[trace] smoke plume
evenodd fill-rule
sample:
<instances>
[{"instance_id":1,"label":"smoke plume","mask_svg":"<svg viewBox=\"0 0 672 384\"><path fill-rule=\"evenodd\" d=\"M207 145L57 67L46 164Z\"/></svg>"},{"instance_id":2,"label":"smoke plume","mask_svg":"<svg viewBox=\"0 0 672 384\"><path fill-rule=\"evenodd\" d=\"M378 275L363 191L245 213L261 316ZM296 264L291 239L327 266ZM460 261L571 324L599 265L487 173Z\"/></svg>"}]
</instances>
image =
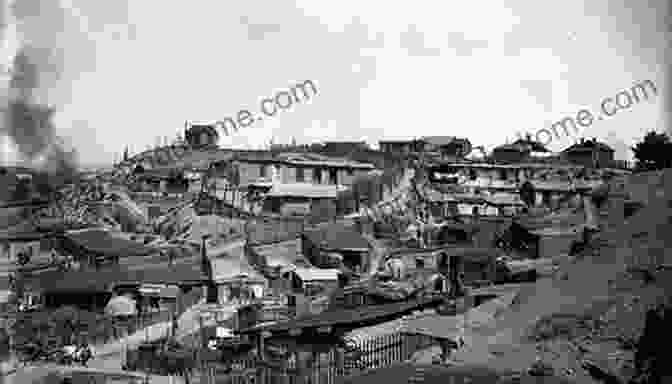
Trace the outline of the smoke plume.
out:
<instances>
[{"instance_id":1,"label":"smoke plume","mask_svg":"<svg viewBox=\"0 0 672 384\"><path fill-rule=\"evenodd\" d=\"M77 157L74 150L68 150L57 135L53 119L56 110L39 99L41 95L45 94L51 84L44 81L58 72L58 67L53 60L53 52L55 48L34 46L20 41L16 32L16 20L10 16L12 9L16 9L16 5L3 4L2 25L2 34L3 44L13 58L9 69L10 77L5 94L4 115L0 123L0 136L7 136L12 143L11 148L19 152L17 156L23 160L23 165L43 171L60 174L65 173L70 174L77 169ZM15 51L11 52L11 46L17 47ZM6 41L15 38L14 42Z\"/></svg>"}]
</instances>

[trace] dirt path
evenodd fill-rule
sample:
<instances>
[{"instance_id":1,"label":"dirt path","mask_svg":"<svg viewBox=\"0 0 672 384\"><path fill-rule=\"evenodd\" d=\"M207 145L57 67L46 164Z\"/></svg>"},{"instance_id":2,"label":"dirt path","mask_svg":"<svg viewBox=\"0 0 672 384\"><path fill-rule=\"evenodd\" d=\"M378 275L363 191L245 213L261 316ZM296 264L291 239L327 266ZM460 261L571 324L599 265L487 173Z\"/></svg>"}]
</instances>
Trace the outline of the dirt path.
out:
<instances>
[{"instance_id":1,"label":"dirt path","mask_svg":"<svg viewBox=\"0 0 672 384\"><path fill-rule=\"evenodd\" d=\"M471 328L466 331L465 339L466 345L452 356L457 363L478 364L485 364L493 368L523 370L529 368L539 354L536 343L527 339L526 331L541 317L561 312L575 313L589 306L593 302L607 298L609 293L608 280L623 270L614 263L605 263L587 260L571 264L566 264L561 268L568 273L568 280L563 280L557 276L540 279L536 283L522 287L516 300L507 310L499 315L494 322L484 327L476 329ZM573 379L580 383L594 383L577 365L571 350L567 345L554 346L555 354L544 354L544 360L551 358L555 367L575 369ZM424 363L430 363L433 355L439 352L438 347L433 347L414 360ZM563 353L556 352L565 349Z\"/></svg>"}]
</instances>

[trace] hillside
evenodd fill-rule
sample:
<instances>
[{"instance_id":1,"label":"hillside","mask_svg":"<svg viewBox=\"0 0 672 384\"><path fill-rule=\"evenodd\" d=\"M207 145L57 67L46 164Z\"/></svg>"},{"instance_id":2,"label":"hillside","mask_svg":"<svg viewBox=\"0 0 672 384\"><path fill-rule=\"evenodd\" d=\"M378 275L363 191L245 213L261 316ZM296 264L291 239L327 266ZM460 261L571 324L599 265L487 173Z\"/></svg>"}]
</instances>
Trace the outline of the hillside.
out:
<instances>
[{"instance_id":1,"label":"hillside","mask_svg":"<svg viewBox=\"0 0 672 384\"><path fill-rule=\"evenodd\" d=\"M457 359L469 363L486 363L494 368L524 370L531 366L538 357L553 367L556 373L574 379L578 383L596 383L581 365L586 360L592 361L607 371L621 378L620 382L624 383L635 374L635 352L644 329L646 313L661 304L669 303L672 296L672 270L659 268L664 264L670 265L670 255L665 255L665 250L669 245L671 207L668 201L672 187L672 169L663 176L645 176L658 191L650 194L645 206L622 224L609 224L612 220L606 220L606 228L596 237L586 251L575 259L564 262L555 278L544 279L523 289L516 303L496 320L496 324L486 330L477 330L472 343L457 355ZM669 333L658 330L658 342L669 346ZM668 317L666 328L670 326Z\"/></svg>"}]
</instances>

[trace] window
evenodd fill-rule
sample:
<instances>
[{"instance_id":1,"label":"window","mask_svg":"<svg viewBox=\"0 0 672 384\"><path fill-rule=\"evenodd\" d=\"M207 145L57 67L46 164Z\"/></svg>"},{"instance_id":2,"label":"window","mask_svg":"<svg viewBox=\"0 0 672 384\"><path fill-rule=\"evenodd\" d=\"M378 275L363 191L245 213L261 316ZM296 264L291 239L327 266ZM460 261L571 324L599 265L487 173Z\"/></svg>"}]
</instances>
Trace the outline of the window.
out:
<instances>
[{"instance_id":1,"label":"window","mask_svg":"<svg viewBox=\"0 0 672 384\"><path fill-rule=\"evenodd\" d=\"M332 184L338 184L338 170L336 169L330 169L329 172L329 183Z\"/></svg>"},{"instance_id":2,"label":"window","mask_svg":"<svg viewBox=\"0 0 672 384\"><path fill-rule=\"evenodd\" d=\"M261 164L260 167L259 174L262 178L267 176L266 173L266 166L263 164Z\"/></svg>"},{"instance_id":3,"label":"window","mask_svg":"<svg viewBox=\"0 0 672 384\"><path fill-rule=\"evenodd\" d=\"M347 171L347 175L349 176L353 176L354 174L354 169L352 168L348 168Z\"/></svg>"},{"instance_id":4,"label":"window","mask_svg":"<svg viewBox=\"0 0 672 384\"><path fill-rule=\"evenodd\" d=\"M499 180L507 180L507 173L505 169L500 169L499 172Z\"/></svg>"},{"instance_id":5,"label":"window","mask_svg":"<svg viewBox=\"0 0 672 384\"><path fill-rule=\"evenodd\" d=\"M299 182L304 182L305 178L304 169L305 168L300 167L296 168L296 181Z\"/></svg>"},{"instance_id":6,"label":"window","mask_svg":"<svg viewBox=\"0 0 672 384\"><path fill-rule=\"evenodd\" d=\"M322 177L322 169L318 168L315 168L313 174L313 182L317 183L321 183Z\"/></svg>"}]
</instances>

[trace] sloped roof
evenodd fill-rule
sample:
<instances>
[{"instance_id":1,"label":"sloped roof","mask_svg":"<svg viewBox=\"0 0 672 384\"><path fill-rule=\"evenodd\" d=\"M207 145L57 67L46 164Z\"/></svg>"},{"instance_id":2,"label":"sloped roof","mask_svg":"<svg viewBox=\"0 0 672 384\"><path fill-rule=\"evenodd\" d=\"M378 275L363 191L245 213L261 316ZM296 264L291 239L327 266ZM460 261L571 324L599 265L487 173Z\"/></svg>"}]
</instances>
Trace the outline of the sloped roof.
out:
<instances>
[{"instance_id":1,"label":"sloped roof","mask_svg":"<svg viewBox=\"0 0 672 384\"><path fill-rule=\"evenodd\" d=\"M66 271L50 270L31 276L27 278L27 285L35 289L45 291L92 291L99 292L108 291L111 286L118 284L140 284L144 283L171 284L196 284L207 280L201 270L200 262L194 262L189 265L181 264L177 267L171 268L151 266L145 269L131 270L123 266L112 266L99 270Z\"/></svg>"},{"instance_id":2,"label":"sloped roof","mask_svg":"<svg viewBox=\"0 0 672 384\"><path fill-rule=\"evenodd\" d=\"M313 243L328 250L369 250L369 243L361 234L339 223L334 223L321 228L304 232L304 237Z\"/></svg>"},{"instance_id":3,"label":"sloped roof","mask_svg":"<svg viewBox=\"0 0 672 384\"><path fill-rule=\"evenodd\" d=\"M155 249L144 245L137 242L113 236L108 231L100 229L88 229L90 230L73 231L64 236L86 250L93 253L115 256L121 256L146 255L155 251Z\"/></svg>"},{"instance_id":4,"label":"sloped roof","mask_svg":"<svg viewBox=\"0 0 672 384\"><path fill-rule=\"evenodd\" d=\"M495 147L493 151L517 151L523 153L528 152L550 152L544 145L539 142L529 139L519 139L511 143L505 144Z\"/></svg>"},{"instance_id":5,"label":"sloped roof","mask_svg":"<svg viewBox=\"0 0 672 384\"><path fill-rule=\"evenodd\" d=\"M248 280L263 281L266 279L250 265L247 261L232 257L219 257L211 260L213 271L213 280L217 282L221 282L238 278L243 278Z\"/></svg>"},{"instance_id":6,"label":"sloped roof","mask_svg":"<svg viewBox=\"0 0 672 384\"><path fill-rule=\"evenodd\" d=\"M537 141L529 139L519 139L515 141L514 141L513 145L516 145L527 148L531 151L534 152L549 152L547 148L544 145Z\"/></svg>"},{"instance_id":7,"label":"sloped roof","mask_svg":"<svg viewBox=\"0 0 672 384\"><path fill-rule=\"evenodd\" d=\"M269 324L261 324L242 330L241 333L249 333L257 331L265 330L273 332L308 327L334 326L341 324L350 324L380 318L384 318L394 314L404 313L435 301L435 299L422 298L418 299L379 305L375 305L361 306L356 308L333 311L327 311L317 314L295 319Z\"/></svg>"},{"instance_id":8,"label":"sloped roof","mask_svg":"<svg viewBox=\"0 0 672 384\"><path fill-rule=\"evenodd\" d=\"M253 250L260 258L259 262L261 265L273 268L279 267L283 267L291 265L302 266L311 266L310 262L299 252L297 240L288 240L288 241L272 244L261 245L253 247Z\"/></svg>"},{"instance_id":9,"label":"sloped roof","mask_svg":"<svg viewBox=\"0 0 672 384\"><path fill-rule=\"evenodd\" d=\"M606 144L595 140L586 140L581 142L574 144L563 150L564 153L573 152L578 152L596 150L614 152L614 150Z\"/></svg>"},{"instance_id":10,"label":"sloped roof","mask_svg":"<svg viewBox=\"0 0 672 384\"><path fill-rule=\"evenodd\" d=\"M449 145L458 142L462 142L469 140L465 138L460 138L453 136L423 136L419 140L430 144L440 146Z\"/></svg>"}]
</instances>

